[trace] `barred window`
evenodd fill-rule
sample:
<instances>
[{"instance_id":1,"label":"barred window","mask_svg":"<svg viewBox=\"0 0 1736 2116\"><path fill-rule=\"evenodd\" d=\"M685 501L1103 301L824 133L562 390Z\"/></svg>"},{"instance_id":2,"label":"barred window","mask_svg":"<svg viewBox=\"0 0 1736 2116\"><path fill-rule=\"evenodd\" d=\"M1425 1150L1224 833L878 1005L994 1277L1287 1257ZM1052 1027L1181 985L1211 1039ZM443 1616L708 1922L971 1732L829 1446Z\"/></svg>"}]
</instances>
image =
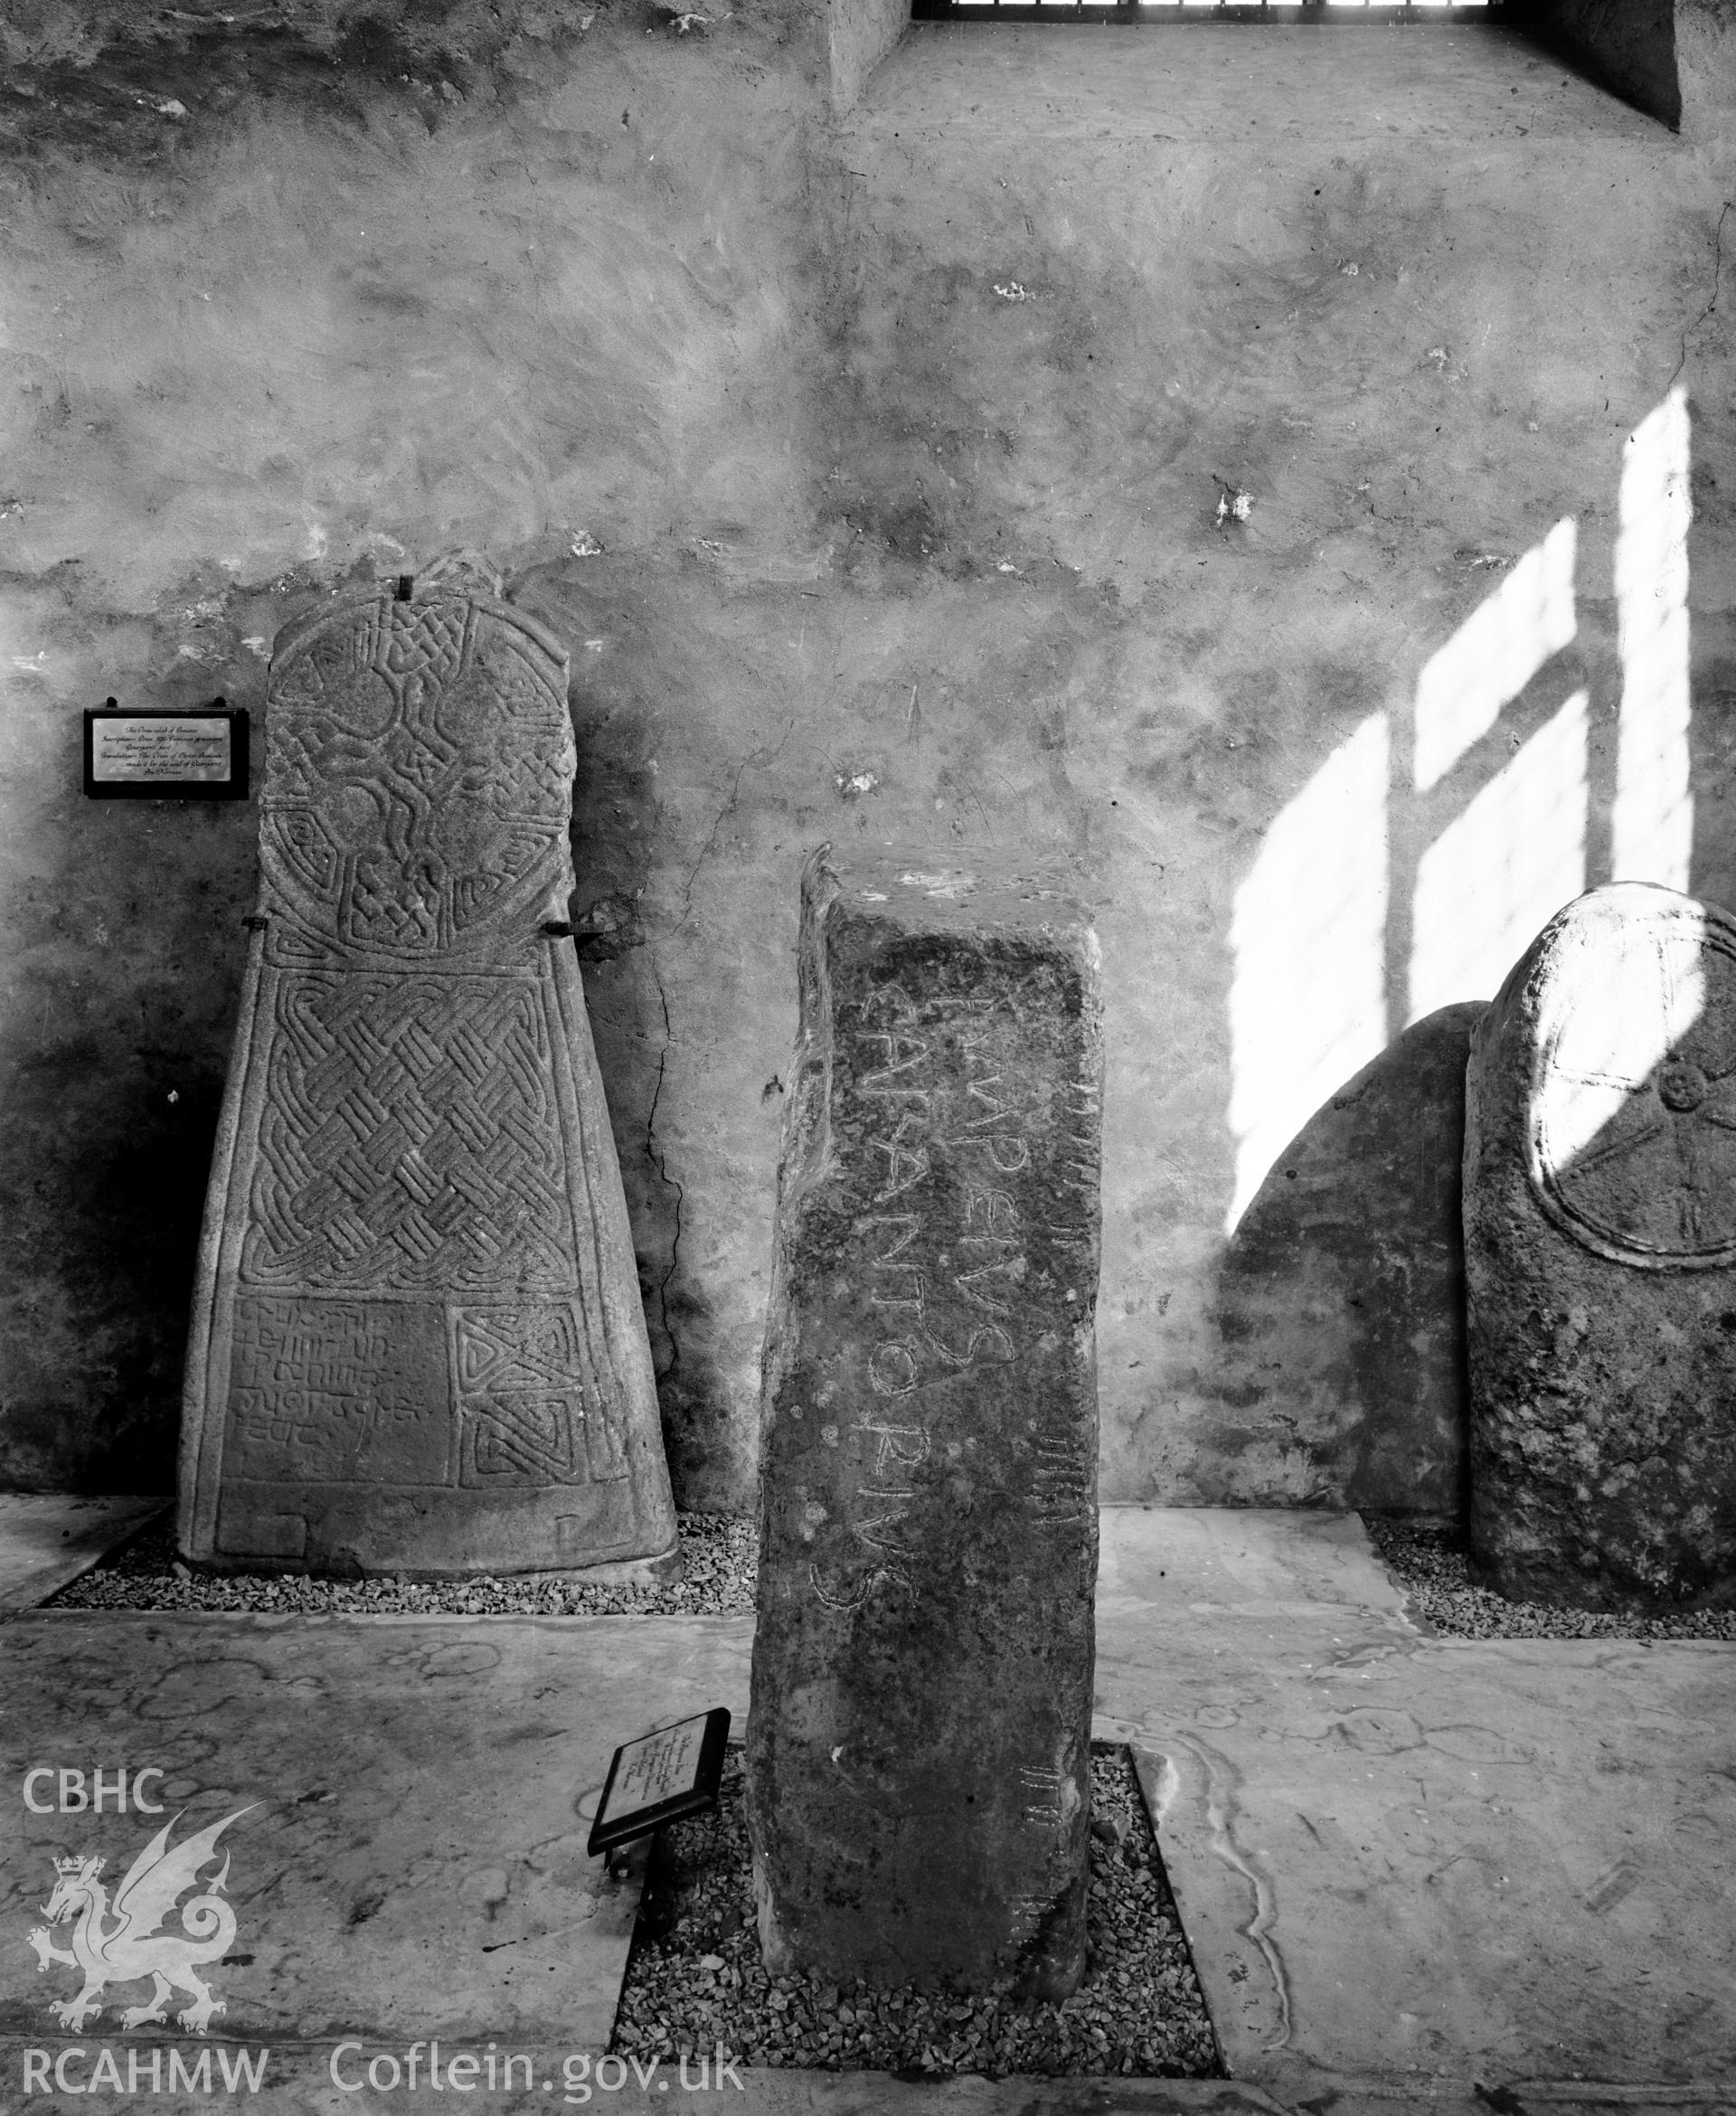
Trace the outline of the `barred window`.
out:
<instances>
[{"instance_id":1,"label":"barred window","mask_svg":"<svg viewBox=\"0 0 1736 2116\"><path fill-rule=\"evenodd\" d=\"M1503 20L1509 13L1505 0L913 0L912 19L919 21L991 20L1097 21L1143 25L1196 20L1303 23L1379 20L1391 23L1487 22Z\"/></svg>"}]
</instances>

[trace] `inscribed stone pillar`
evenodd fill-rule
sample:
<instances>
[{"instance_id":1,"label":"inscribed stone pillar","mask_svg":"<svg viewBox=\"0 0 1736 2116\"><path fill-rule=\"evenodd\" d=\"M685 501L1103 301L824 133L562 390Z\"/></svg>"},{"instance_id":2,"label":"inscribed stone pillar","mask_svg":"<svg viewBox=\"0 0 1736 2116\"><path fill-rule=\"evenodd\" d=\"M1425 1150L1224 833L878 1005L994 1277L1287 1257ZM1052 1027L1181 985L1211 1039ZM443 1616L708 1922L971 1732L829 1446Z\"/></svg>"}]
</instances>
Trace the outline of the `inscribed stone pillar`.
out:
<instances>
[{"instance_id":1,"label":"inscribed stone pillar","mask_svg":"<svg viewBox=\"0 0 1736 2116\"><path fill-rule=\"evenodd\" d=\"M199 1259L184 1416L179 1538L185 1555L221 1565L447 1574L586 1567L660 1554L674 1545L675 1523L623 1192L568 925L570 790L574 767L564 650L539 626L505 602L438 590L428 599L344 601L281 632L271 662L260 832L261 890Z\"/></svg>"},{"instance_id":2,"label":"inscribed stone pillar","mask_svg":"<svg viewBox=\"0 0 1736 2116\"><path fill-rule=\"evenodd\" d=\"M1095 935L1054 878L1013 865L823 848L804 874L800 1034L784 1144L762 1405L760 1575L749 1741L750 1818L762 1947L769 1965L967 1990L1008 1978L1030 1995L1064 1995L1083 1973L1097 1542L1094 1309L1098 1274L1100 1029Z\"/></svg>"},{"instance_id":3,"label":"inscribed stone pillar","mask_svg":"<svg viewBox=\"0 0 1736 2116\"><path fill-rule=\"evenodd\" d=\"M1468 1067L1464 1194L1471 1394L1471 1535L1474 1557L1496 1586L1512 1596L1618 1610L1730 1605L1736 1594L1736 922L1724 911L1646 883L1618 883L1584 895L1555 916L1517 966L1476 1032Z\"/></svg>"}]
</instances>

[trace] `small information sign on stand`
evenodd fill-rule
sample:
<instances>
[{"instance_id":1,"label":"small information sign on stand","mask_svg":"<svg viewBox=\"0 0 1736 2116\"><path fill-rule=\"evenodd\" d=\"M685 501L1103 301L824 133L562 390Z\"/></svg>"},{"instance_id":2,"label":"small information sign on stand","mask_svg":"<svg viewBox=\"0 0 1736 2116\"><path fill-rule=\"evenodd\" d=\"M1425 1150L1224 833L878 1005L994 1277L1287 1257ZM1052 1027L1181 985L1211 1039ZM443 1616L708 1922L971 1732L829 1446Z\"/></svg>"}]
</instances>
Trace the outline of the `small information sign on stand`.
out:
<instances>
[{"instance_id":1,"label":"small information sign on stand","mask_svg":"<svg viewBox=\"0 0 1736 2116\"><path fill-rule=\"evenodd\" d=\"M208 707L193 709L120 708L111 699L103 709L86 709L83 718L84 793L90 798L148 799L245 799L249 790L249 714L245 708L228 708L221 696Z\"/></svg>"},{"instance_id":2,"label":"small information sign on stand","mask_svg":"<svg viewBox=\"0 0 1736 2116\"><path fill-rule=\"evenodd\" d=\"M668 1823L705 1809L716 1802L731 1715L721 1707L653 1732L616 1749L586 1848L593 1856Z\"/></svg>"}]
</instances>

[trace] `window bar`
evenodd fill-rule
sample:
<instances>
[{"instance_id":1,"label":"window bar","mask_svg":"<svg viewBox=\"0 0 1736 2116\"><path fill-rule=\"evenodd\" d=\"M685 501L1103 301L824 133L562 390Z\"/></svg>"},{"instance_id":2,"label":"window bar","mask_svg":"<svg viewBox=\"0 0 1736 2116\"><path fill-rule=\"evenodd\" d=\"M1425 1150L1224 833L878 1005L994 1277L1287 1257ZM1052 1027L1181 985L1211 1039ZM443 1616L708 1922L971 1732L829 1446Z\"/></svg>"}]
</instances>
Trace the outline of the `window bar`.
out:
<instances>
[{"instance_id":1,"label":"window bar","mask_svg":"<svg viewBox=\"0 0 1736 2116\"><path fill-rule=\"evenodd\" d=\"M1086 20L1141 24L1189 20L1268 22L1356 22L1413 23L1449 21L1487 22L1505 16L1507 0L913 0L912 20L1039 20L1051 23Z\"/></svg>"}]
</instances>

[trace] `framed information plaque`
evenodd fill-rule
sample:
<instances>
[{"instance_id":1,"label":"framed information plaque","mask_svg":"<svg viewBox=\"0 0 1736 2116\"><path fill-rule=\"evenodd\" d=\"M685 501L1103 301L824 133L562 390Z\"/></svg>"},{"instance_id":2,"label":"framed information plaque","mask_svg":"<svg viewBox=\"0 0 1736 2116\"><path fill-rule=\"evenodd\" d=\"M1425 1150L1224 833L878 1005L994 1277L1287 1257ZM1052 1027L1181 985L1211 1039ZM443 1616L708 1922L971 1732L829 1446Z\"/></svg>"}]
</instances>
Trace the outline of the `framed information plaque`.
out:
<instances>
[{"instance_id":1,"label":"framed information plaque","mask_svg":"<svg viewBox=\"0 0 1736 2116\"><path fill-rule=\"evenodd\" d=\"M729 1709L720 1707L651 1733L616 1750L587 1844L591 1856L713 1804L717 1797L731 1719Z\"/></svg>"},{"instance_id":2,"label":"framed information plaque","mask_svg":"<svg viewBox=\"0 0 1736 2116\"><path fill-rule=\"evenodd\" d=\"M245 708L228 708L221 696L207 707L189 709L108 707L85 710L83 731L84 793L94 798L193 799L244 799L249 792L249 713Z\"/></svg>"}]
</instances>

